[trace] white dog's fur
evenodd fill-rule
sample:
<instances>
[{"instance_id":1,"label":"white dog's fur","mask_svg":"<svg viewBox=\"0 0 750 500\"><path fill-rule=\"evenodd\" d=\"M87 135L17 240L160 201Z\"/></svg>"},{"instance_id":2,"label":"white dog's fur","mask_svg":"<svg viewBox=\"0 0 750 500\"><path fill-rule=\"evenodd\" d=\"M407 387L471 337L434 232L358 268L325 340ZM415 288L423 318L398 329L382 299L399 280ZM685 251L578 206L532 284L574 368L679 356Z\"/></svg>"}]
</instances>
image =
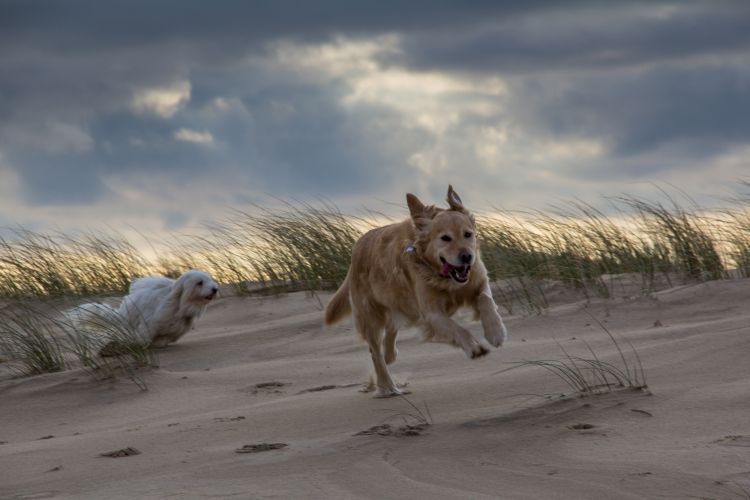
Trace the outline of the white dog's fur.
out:
<instances>
[{"instance_id":1,"label":"white dog's fur","mask_svg":"<svg viewBox=\"0 0 750 500\"><path fill-rule=\"evenodd\" d=\"M217 295L218 287L208 274L197 270L190 270L175 280L161 276L150 276L136 279L131 284L128 295L124 297L117 310L105 304L95 303L84 304L68 312L68 317L79 325L89 324L94 325L102 320L123 321L145 338L150 340L150 347L163 347L178 340L190 330L196 319L200 317L208 304Z\"/></svg>"}]
</instances>

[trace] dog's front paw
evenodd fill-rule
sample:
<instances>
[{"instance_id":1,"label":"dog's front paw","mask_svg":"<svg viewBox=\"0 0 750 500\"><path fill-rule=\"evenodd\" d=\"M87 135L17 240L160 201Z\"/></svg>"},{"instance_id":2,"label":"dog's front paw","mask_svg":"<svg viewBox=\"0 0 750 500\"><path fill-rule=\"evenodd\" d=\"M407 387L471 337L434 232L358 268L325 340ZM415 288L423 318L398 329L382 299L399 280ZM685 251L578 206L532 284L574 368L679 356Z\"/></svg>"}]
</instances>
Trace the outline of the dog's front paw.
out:
<instances>
[{"instance_id":1,"label":"dog's front paw","mask_svg":"<svg viewBox=\"0 0 750 500\"><path fill-rule=\"evenodd\" d=\"M471 358L474 359L485 356L486 355L490 352L486 347L480 344L481 345L477 345L472 351L471 354Z\"/></svg>"},{"instance_id":2,"label":"dog's front paw","mask_svg":"<svg viewBox=\"0 0 750 500\"><path fill-rule=\"evenodd\" d=\"M378 387L376 393L374 397L377 398L388 398L408 394L410 394L410 391L400 388L394 386L392 387L384 387L380 386L382 387Z\"/></svg>"},{"instance_id":3,"label":"dog's front paw","mask_svg":"<svg viewBox=\"0 0 750 500\"><path fill-rule=\"evenodd\" d=\"M507 338L507 331L504 325L501 323L491 330L492 331L485 332L485 337L488 342L493 346L497 348L501 346Z\"/></svg>"},{"instance_id":4,"label":"dog's front paw","mask_svg":"<svg viewBox=\"0 0 750 500\"><path fill-rule=\"evenodd\" d=\"M473 339L472 338L472 342L464 347L464 351L470 359L476 359L487 355L490 351L488 346L482 342L478 342Z\"/></svg>"},{"instance_id":5,"label":"dog's front paw","mask_svg":"<svg viewBox=\"0 0 750 500\"><path fill-rule=\"evenodd\" d=\"M508 337L508 330L506 330L502 320L498 317L493 319L495 320L484 324L484 336L491 345L495 347L501 347Z\"/></svg>"},{"instance_id":6,"label":"dog's front paw","mask_svg":"<svg viewBox=\"0 0 750 500\"><path fill-rule=\"evenodd\" d=\"M376 390L376 386L373 380L369 380L367 383L363 384L359 390L359 392L366 393L372 392Z\"/></svg>"}]
</instances>

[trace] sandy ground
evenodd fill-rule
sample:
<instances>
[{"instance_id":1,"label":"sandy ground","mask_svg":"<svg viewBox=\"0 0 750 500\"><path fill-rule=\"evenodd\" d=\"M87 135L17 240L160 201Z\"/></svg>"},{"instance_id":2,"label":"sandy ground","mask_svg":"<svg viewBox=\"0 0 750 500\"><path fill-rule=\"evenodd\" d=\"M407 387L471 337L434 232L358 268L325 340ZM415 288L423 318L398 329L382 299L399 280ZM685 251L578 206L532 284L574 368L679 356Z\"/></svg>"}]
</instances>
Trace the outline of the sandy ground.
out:
<instances>
[{"instance_id":1,"label":"sandy ground","mask_svg":"<svg viewBox=\"0 0 750 500\"><path fill-rule=\"evenodd\" d=\"M673 288L648 297L553 305L543 316L506 316L511 338L503 348L475 362L447 345L421 343L413 330L400 335L399 356L391 371L412 390L409 400L421 409L427 406L433 425L403 435L357 434L379 425L417 425L416 411L402 398L377 399L357 391L369 374L369 354L348 323L329 329L321 328L322 307L329 295L311 298L301 293L279 298L220 298L181 343L160 351L160 368L143 374L149 390L141 391L131 381L97 382L77 371L0 381L0 493L2 498L458 498L723 498L750 498L750 280L734 280ZM650 392L621 391L601 396L559 398L570 390L557 376L531 365L500 373L513 360L562 359L561 345L569 352L585 355L584 339L603 361L620 362L616 350L591 315L634 345L643 360ZM286 447L237 454L236 449L263 443L284 443ZM99 455L131 447L141 454L116 458Z\"/></svg>"}]
</instances>

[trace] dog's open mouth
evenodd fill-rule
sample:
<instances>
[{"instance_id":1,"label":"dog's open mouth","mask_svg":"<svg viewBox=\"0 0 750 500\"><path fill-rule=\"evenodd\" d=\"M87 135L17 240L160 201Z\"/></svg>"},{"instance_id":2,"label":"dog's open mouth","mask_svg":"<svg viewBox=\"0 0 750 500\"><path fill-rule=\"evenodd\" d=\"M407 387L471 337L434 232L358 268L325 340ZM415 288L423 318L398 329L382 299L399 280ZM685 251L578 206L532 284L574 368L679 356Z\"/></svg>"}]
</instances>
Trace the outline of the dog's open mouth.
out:
<instances>
[{"instance_id":1,"label":"dog's open mouth","mask_svg":"<svg viewBox=\"0 0 750 500\"><path fill-rule=\"evenodd\" d=\"M469 274L471 267L470 265L455 266L449 263L443 258L441 256L441 261L443 265L441 272L442 277L450 278L459 283L465 283L469 278Z\"/></svg>"}]
</instances>

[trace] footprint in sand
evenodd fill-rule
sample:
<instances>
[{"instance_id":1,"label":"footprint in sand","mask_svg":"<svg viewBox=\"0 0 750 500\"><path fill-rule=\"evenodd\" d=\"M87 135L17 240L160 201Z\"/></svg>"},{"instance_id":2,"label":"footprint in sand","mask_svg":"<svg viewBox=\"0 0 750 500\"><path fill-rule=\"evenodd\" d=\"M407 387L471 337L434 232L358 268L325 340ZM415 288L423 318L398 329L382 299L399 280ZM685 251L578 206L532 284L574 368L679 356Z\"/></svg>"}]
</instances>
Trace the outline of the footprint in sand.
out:
<instances>
[{"instance_id":1,"label":"footprint in sand","mask_svg":"<svg viewBox=\"0 0 750 500\"><path fill-rule=\"evenodd\" d=\"M137 455L141 454L141 452L135 448L131 447L127 447L122 449L104 453L102 453L98 456L105 457L118 458L130 456Z\"/></svg>"},{"instance_id":2,"label":"footprint in sand","mask_svg":"<svg viewBox=\"0 0 750 500\"><path fill-rule=\"evenodd\" d=\"M629 411L633 412L643 414L650 417L653 417L653 414L645 410L637 409L632 409Z\"/></svg>"},{"instance_id":3,"label":"footprint in sand","mask_svg":"<svg viewBox=\"0 0 750 500\"><path fill-rule=\"evenodd\" d=\"M742 435L729 435L713 442L716 444L719 444L729 446L750 447L750 436Z\"/></svg>"},{"instance_id":4,"label":"footprint in sand","mask_svg":"<svg viewBox=\"0 0 750 500\"><path fill-rule=\"evenodd\" d=\"M277 381L271 381L269 382L265 382L259 383L254 385L249 388L243 390L248 393L253 395L264 394L280 394L284 392L280 389L291 384Z\"/></svg>"},{"instance_id":5,"label":"footprint in sand","mask_svg":"<svg viewBox=\"0 0 750 500\"><path fill-rule=\"evenodd\" d=\"M242 416L237 416L235 417L218 417L214 418L215 423L216 422L230 422L241 421L246 419L246 417Z\"/></svg>"},{"instance_id":6,"label":"footprint in sand","mask_svg":"<svg viewBox=\"0 0 750 500\"><path fill-rule=\"evenodd\" d=\"M359 387L362 384L356 384L334 385L335 384L323 385L314 387L303 390L297 393L300 394L314 392L318 392L331 390L341 388Z\"/></svg>"},{"instance_id":7,"label":"footprint in sand","mask_svg":"<svg viewBox=\"0 0 750 500\"><path fill-rule=\"evenodd\" d=\"M577 430L589 430L594 428L595 426L591 424L585 423L578 423L580 424L576 424L569 426L570 429Z\"/></svg>"},{"instance_id":8,"label":"footprint in sand","mask_svg":"<svg viewBox=\"0 0 750 500\"><path fill-rule=\"evenodd\" d=\"M323 391L332 390L337 388L340 386L334 385L321 385L323 386L319 386L302 390L299 394L311 392L319 392Z\"/></svg>"},{"instance_id":9,"label":"footprint in sand","mask_svg":"<svg viewBox=\"0 0 750 500\"><path fill-rule=\"evenodd\" d=\"M399 437L418 436L423 434L430 425L431 424L423 422L418 424L408 424L397 427L392 426L389 424L383 424L377 425L363 431L355 433L354 436L370 435L391 436Z\"/></svg>"},{"instance_id":10,"label":"footprint in sand","mask_svg":"<svg viewBox=\"0 0 750 500\"><path fill-rule=\"evenodd\" d=\"M235 452L240 454L249 453L256 453L281 449L286 447L289 445L285 443L259 443L257 444L245 445L241 448L236 449Z\"/></svg>"}]
</instances>

